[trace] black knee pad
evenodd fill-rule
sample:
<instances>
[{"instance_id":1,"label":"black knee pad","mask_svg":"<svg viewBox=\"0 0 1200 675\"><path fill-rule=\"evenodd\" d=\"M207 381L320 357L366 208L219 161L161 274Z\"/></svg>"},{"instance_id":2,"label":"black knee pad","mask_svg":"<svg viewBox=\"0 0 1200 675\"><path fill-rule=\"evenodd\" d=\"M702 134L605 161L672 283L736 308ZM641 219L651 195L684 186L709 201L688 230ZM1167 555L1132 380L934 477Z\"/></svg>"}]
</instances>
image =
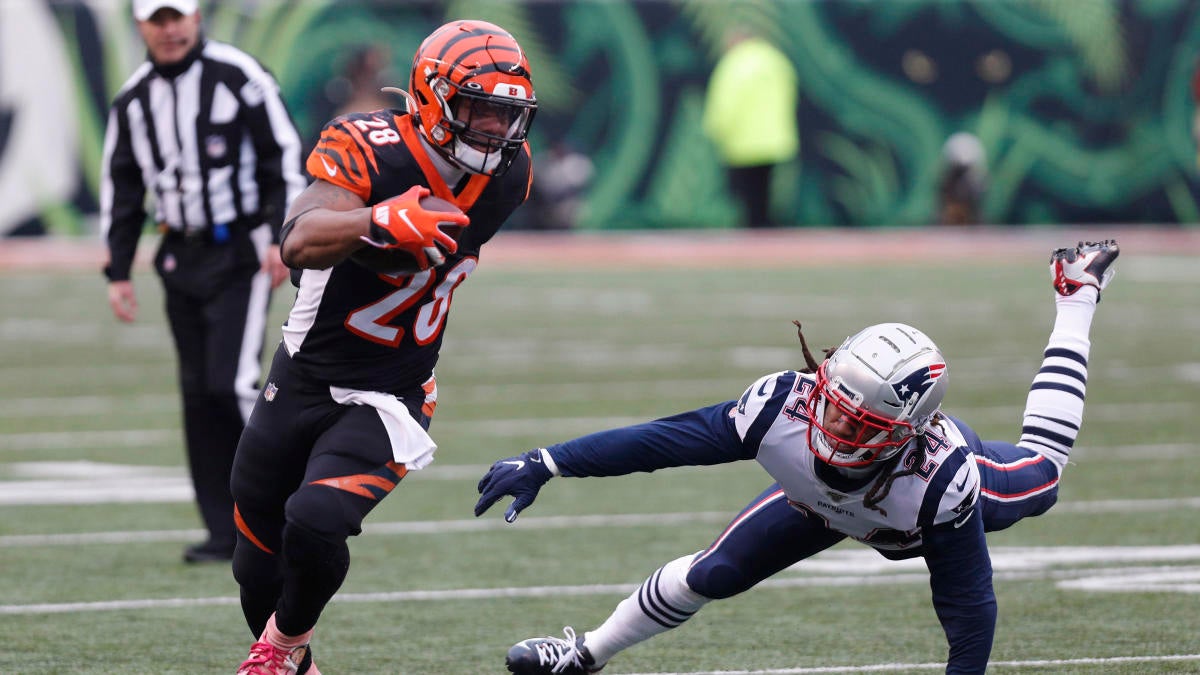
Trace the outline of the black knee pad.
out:
<instances>
[{"instance_id":1,"label":"black knee pad","mask_svg":"<svg viewBox=\"0 0 1200 675\"><path fill-rule=\"evenodd\" d=\"M344 539L359 532L360 524L356 517L353 522L348 522L347 511L342 494L336 489L321 485L310 485L303 486L289 497L285 505L285 519L287 523L301 526L328 539Z\"/></svg>"},{"instance_id":2,"label":"black knee pad","mask_svg":"<svg viewBox=\"0 0 1200 675\"><path fill-rule=\"evenodd\" d=\"M232 573L238 584L244 588L276 588L280 582L281 574L277 557L262 550L243 539L236 548L232 561Z\"/></svg>"},{"instance_id":3,"label":"black knee pad","mask_svg":"<svg viewBox=\"0 0 1200 675\"><path fill-rule=\"evenodd\" d=\"M686 579L687 585L695 592L709 599L725 599L743 592L753 586L754 582L747 577L738 567L726 561L718 559L706 558L689 570Z\"/></svg>"},{"instance_id":4,"label":"black knee pad","mask_svg":"<svg viewBox=\"0 0 1200 675\"><path fill-rule=\"evenodd\" d=\"M286 557L285 565L313 568L318 567L326 567L339 574L344 574L344 568L348 568L348 548L344 537L330 537L312 530L300 524L290 522L285 525L283 533L283 545Z\"/></svg>"}]
</instances>

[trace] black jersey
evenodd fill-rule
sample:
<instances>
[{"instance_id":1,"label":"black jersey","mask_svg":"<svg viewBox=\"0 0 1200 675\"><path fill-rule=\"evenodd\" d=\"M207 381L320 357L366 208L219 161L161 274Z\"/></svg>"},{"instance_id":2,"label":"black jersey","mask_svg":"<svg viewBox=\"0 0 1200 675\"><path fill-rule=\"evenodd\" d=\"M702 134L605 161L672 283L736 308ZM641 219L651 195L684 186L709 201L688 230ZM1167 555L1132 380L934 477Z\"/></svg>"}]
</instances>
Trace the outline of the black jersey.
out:
<instances>
[{"instance_id":1,"label":"black jersey","mask_svg":"<svg viewBox=\"0 0 1200 675\"><path fill-rule=\"evenodd\" d=\"M430 378L438 356L454 290L475 270L481 249L529 194L532 167L528 145L500 177L467 174L457 186L447 186L428 155L410 116L395 109L356 113L334 119L323 129L319 143L308 158L306 167L312 175L358 194L369 206L402 193L414 185L428 186L433 195L453 202L470 217L470 223L459 240L459 249L438 267L413 274L378 275L348 259L326 270L303 270L296 299L283 330L286 350L305 372L334 386L402 395L414 391Z\"/></svg>"}]
</instances>

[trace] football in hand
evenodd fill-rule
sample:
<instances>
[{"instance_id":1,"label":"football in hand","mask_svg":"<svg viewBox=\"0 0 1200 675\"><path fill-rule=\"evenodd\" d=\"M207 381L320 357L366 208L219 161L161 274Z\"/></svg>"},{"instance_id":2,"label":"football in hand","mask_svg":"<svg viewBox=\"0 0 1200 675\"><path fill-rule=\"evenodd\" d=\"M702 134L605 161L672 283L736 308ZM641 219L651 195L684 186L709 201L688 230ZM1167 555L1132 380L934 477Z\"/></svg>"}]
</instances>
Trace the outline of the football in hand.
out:
<instances>
[{"instance_id":1,"label":"football in hand","mask_svg":"<svg viewBox=\"0 0 1200 675\"><path fill-rule=\"evenodd\" d=\"M412 274L420 271L415 257L402 249L383 249L365 245L349 257L352 261L375 273L382 274ZM452 202L430 195L420 199L420 206L427 211L432 211L461 214L462 210ZM452 237L456 241L461 242L461 236L466 227L455 223L447 222L440 226L441 230Z\"/></svg>"}]
</instances>

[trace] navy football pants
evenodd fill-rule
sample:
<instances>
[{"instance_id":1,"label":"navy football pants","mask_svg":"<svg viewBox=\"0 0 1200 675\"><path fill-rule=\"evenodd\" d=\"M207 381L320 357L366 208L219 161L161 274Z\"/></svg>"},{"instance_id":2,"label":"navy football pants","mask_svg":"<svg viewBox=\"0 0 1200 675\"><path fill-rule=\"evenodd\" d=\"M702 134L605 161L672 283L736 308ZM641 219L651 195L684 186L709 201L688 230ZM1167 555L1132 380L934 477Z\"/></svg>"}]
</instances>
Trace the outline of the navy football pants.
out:
<instances>
[{"instance_id":1,"label":"navy football pants","mask_svg":"<svg viewBox=\"0 0 1200 675\"><path fill-rule=\"evenodd\" d=\"M740 512L712 544L696 556L687 575L689 588L711 599L727 598L747 590L763 580L840 542L846 535L831 530L790 505L777 482L765 490ZM1003 441L983 441L983 450L975 455L981 479L981 497L979 501L985 532L1005 529L1023 518L1042 514L1056 502L1059 473L1054 463L1027 449ZM887 551L886 557L896 557Z\"/></svg>"}]
</instances>

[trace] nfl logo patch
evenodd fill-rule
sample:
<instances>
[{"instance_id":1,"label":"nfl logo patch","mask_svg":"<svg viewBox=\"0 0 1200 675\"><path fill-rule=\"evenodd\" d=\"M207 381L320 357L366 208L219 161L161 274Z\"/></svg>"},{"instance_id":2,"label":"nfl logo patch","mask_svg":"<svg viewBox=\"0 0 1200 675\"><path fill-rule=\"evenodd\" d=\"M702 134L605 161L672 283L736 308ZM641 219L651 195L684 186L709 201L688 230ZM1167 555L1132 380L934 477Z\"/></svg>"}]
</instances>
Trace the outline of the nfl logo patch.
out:
<instances>
[{"instance_id":1,"label":"nfl logo patch","mask_svg":"<svg viewBox=\"0 0 1200 675\"><path fill-rule=\"evenodd\" d=\"M277 386L273 383L269 382L265 388L263 393L264 399L268 402L273 401L277 394L278 390Z\"/></svg>"},{"instance_id":2,"label":"nfl logo patch","mask_svg":"<svg viewBox=\"0 0 1200 675\"><path fill-rule=\"evenodd\" d=\"M227 149L227 145L224 136L218 135L211 135L206 138L205 146L207 155L211 158L215 159L225 156Z\"/></svg>"}]
</instances>

